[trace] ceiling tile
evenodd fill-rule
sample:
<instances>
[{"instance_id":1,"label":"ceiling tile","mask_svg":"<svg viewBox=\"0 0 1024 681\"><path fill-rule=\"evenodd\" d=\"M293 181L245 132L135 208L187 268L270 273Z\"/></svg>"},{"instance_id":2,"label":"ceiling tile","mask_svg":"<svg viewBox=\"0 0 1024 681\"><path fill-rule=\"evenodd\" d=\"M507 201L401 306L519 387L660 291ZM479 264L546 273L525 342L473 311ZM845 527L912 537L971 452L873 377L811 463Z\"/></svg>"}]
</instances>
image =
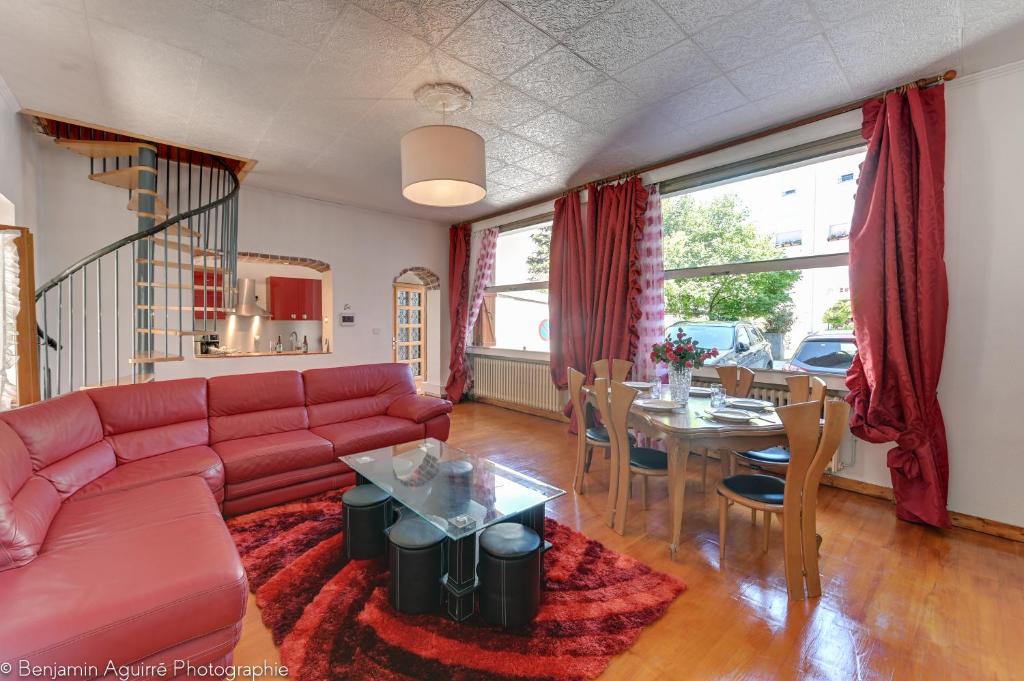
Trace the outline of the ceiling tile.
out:
<instances>
[{"instance_id":1,"label":"ceiling tile","mask_svg":"<svg viewBox=\"0 0 1024 681\"><path fill-rule=\"evenodd\" d=\"M972 0L961 3L965 25L1002 15L1003 18L1024 18L1024 3L1020 0Z\"/></svg>"},{"instance_id":2,"label":"ceiling tile","mask_svg":"<svg viewBox=\"0 0 1024 681\"><path fill-rule=\"evenodd\" d=\"M504 130L509 130L522 123L543 113L548 107L513 87L500 83L492 89L479 95L474 94L474 101L472 111L474 117Z\"/></svg>"},{"instance_id":3,"label":"ceiling tile","mask_svg":"<svg viewBox=\"0 0 1024 681\"><path fill-rule=\"evenodd\" d=\"M345 132L351 129L362 119L378 99L350 97L348 89L318 80L315 76L307 75L296 83L278 113L276 118L293 121L296 125L319 130L326 134L335 134ZM200 90L204 90L209 76L208 68L201 77ZM211 96L216 97L216 90L222 78L211 84ZM237 77L245 77L242 73Z\"/></svg>"},{"instance_id":4,"label":"ceiling tile","mask_svg":"<svg viewBox=\"0 0 1024 681\"><path fill-rule=\"evenodd\" d=\"M828 30L826 35L855 93L866 95L927 74L932 69L943 69L957 64L959 60L961 21L956 0L919 0L914 4L895 3L880 10L881 14L876 13L865 15Z\"/></svg>"},{"instance_id":5,"label":"ceiling tile","mask_svg":"<svg viewBox=\"0 0 1024 681\"><path fill-rule=\"evenodd\" d=\"M492 174L488 174L488 182L494 181L508 187L513 188L519 187L536 182L541 177L531 171L525 169L514 165L506 165L500 170Z\"/></svg>"},{"instance_id":6,"label":"ceiling tile","mask_svg":"<svg viewBox=\"0 0 1024 681\"><path fill-rule=\"evenodd\" d=\"M527 139L547 147L570 142L577 140L587 134L586 128L578 122L559 112L549 111L513 129L513 132Z\"/></svg>"},{"instance_id":7,"label":"ceiling tile","mask_svg":"<svg viewBox=\"0 0 1024 681\"><path fill-rule=\"evenodd\" d=\"M643 105L641 100L623 85L613 80L606 80L600 84L562 104L559 108L573 118L582 122L591 128L591 132L600 134L612 127L620 125Z\"/></svg>"},{"instance_id":8,"label":"ceiling tile","mask_svg":"<svg viewBox=\"0 0 1024 681\"><path fill-rule=\"evenodd\" d=\"M505 4L545 31L560 39L564 38L567 34L613 6L616 0L503 0Z\"/></svg>"},{"instance_id":9,"label":"ceiling tile","mask_svg":"<svg viewBox=\"0 0 1024 681\"><path fill-rule=\"evenodd\" d=\"M968 72L975 72L1024 59L1024 1L992 0L988 2L971 3L972 12L965 12L964 40L963 67ZM979 6L987 6L990 10L985 12L979 11ZM1005 5L1011 6L999 12Z\"/></svg>"},{"instance_id":10,"label":"ceiling tile","mask_svg":"<svg viewBox=\"0 0 1024 681\"><path fill-rule=\"evenodd\" d=\"M657 0L665 10L688 34L693 34L720 20L725 18L752 4L756 0Z\"/></svg>"},{"instance_id":11,"label":"ceiling tile","mask_svg":"<svg viewBox=\"0 0 1024 681\"><path fill-rule=\"evenodd\" d=\"M604 79L604 74L590 65L578 56L563 46L558 45L509 77L506 81L544 102L555 103L562 101L582 92Z\"/></svg>"},{"instance_id":12,"label":"ceiling tile","mask_svg":"<svg viewBox=\"0 0 1024 681\"><path fill-rule=\"evenodd\" d=\"M844 84L807 82L758 100L754 104L764 115L764 123L782 123L831 109L851 101L854 97Z\"/></svg>"},{"instance_id":13,"label":"ceiling tile","mask_svg":"<svg viewBox=\"0 0 1024 681\"><path fill-rule=\"evenodd\" d=\"M356 0L361 6L383 18L405 31L422 38L435 45L445 38L451 31L473 13L483 0Z\"/></svg>"},{"instance_id":14,"label":"ceiling tile","mask_svg":"<svg viewBox=\"0 0 1024 681\"><path fill-rule=\"evenodd\" d=\"M690 40L685 40L618 74L614 77L643 99L649 101L655 101L679 92L722 75L720 69L708 59L698 47Z\"/></svg>"},{"instance_id":15,"label":"ceiling tile","mask_svg":"<svg viewBox=\"0 0 1024 681\"><path fill-rule=\"evenodd\" d=\"M544 151L539 153L517 161L516 165L534 172L540 175L551 175L563 177L567 176L575 167L575 163L568 158L560 154L550 151Z\"/></svg>"},{"instance_id":16,"label":"ceiling tile","mask_svg":"<svg viewBox=\"0 0 1024 681\"><path fill-rule=\"evenodd\" d=\"M541 146L512 134L504 133L486 143L486 154L507 163L513 163L519 160L536 154L544 150Z\"/></svg>"},{"instance_id":17,"label":"ceiling tile","mask_svg":"<svg viewBox=\"0 0 1024 681\"><path fill-rule=\"evenodd\" d=\"M210 0L211 6L236 18L240 19L268 32L297 42L308 47L314 48L319 45L328 34L340 15L343 5L335 0L289 0L285 2L278 0Z\"/></svg>"},{"instance_id":18,"label":"ceiling tile","mask_svg":"<svg viewBox=\"0 0 1024 681\"><path fill-rule=\"evenodd\" d=\"M817 87L826 92L834 92L838 90L847 90L844 76L827 41L819 34L809 40L786 49L769 59L755 61L727 74L730 81L749 99L754 100L781 93L792 92L805 86Z\"/></svg>"},{"instance_id":19,"label":"ceiling tile","mask_svg":"<svg viewBox=\"0 0 1024 681\"><path fill-rule=\"evenodd\" d=\"M496 1L489 0L452 33L440 46L444 51L480 69L500 78L506 77L552 47L555 41Z\"/></svg>"},{"instance_id":20,"label":"ceiling tile","mask_svg":"<svg viewBox=\"0 0 1024 681\"><path fill-rule=\"evenodd\" d=\"M669 157L675 157L687 152L703 148L767 128L782 121L766 119L764 113L753 104L748 104L698 121L682 129L678 137L681 143L676 149L670 152Z\"/></svg>"},{"instance_id":21,"label":"ceiling tile","mask_svg":"<svg viewBox=\"0 0 1024 681\"><path fill-rule=\"evenodd\" d=\"M609 73L625 70L682 39L682 35L677 27L653 0L623 0L610 10L586 24L566 38L565 42L576 52L599 68Z\"/></svg>"},{"instance_id":22,"label":"ceiling tile","mask_svg":"<svg viewBox=\"0 0 1024 681\"><path fill-rule=\"evenodd\" d=\"M504 131L480 120L474 117L471 113L466 112L463 112L447 117L447 123L471 130L477 133L486 141L501 135Z\"/></svg>"},{"instance_id":23,"label":"ceiling tile","mask_svg":"<svg viewBox=\"0 0 1024 681\"><path fill-rule=\"evenodd\" d=\"M892 4L892 0L860 0L856 2L850 2L850 0L809 0L810 5L824 26L833 26L865 14L872 14L888 5Z\"/></svg>"},{"instance_id":24,"label":"ceiling tile","mask_svg":"<svg viewBox=\"0 0 1024 681\"><path fill-rule=\"evenodd\" d=\"M415 91L424 84L444 82L454 83L468 90L474 97L478 97L496 87L499 82L491 76L480 71L434 48L428 56L402 78L398 82L388 94L387 98L413 98Z\"/></svg>"},{"instance_id":25,"label":"ceiling tile","mask_svg":"<svg viewBox=\"0 0 1024 681\"><path fill-rule=\"evenodd\" d=\"M693 39L722 69L730 70L765 57L784 48L806 39L821 31L821 27L808 6L801 0L763 0L755 5L699 32Z\"/></svg>"},{"instance_id":26,"label":"ceiling tile","mask_svg":"<svg viewBox=\"0 0 1024 681\"><path fill-rule=\"evenodd\" d=\"M424 107L414 100L378 100L368 111L364 118L345 135L378 144L383 152L398 150L401 138L407 132L418 127L441 123L440 115Z\"/></svg>"},{"instance_id":27,"label":"ceiling tile","mask_svg":"<svg viewBox=\"0 0 1024 681\"><path fill-rule=\"evenodd\" d=\"M699 85L662 102L659 107L671 123L679 127L686 127L698 121L739 107L747 103L746 99L726 78L719 78L704 84Z\"/></svg>"},{"instance_id":28,"label":"ceiling tile","mask_svg":"<svg viewBox=\"0 0 1024 681\"><path fill-rule=\"evenodd\" d=\"M487 177L489 177L503 168L508 164L498 159L488 156L486 159L486 169Z\"/></svg>"}]
</instances>

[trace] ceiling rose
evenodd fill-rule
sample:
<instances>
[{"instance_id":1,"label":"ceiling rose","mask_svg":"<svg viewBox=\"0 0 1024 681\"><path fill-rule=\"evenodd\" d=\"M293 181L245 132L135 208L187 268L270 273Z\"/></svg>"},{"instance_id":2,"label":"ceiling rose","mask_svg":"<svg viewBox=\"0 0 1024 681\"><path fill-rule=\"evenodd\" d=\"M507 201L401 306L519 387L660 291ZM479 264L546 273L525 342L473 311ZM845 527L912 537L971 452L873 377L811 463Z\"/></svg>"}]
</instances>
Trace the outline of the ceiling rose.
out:
<instances>
[{"instance_id":1,"label":"ceiling rose","mask_svg":"<svg viewBox=\"0 0 1024 681\"><path fill-rule=\"evenodd\" d=\"M468 90L452 83L436 83L422 86L416 90L413 97L423 106L442 115L442 124L425 126L406 132L401 141L402 191L404 197L415 203L432 206L449 207L468 205L482 200L486 194L486 175L485 146L483 138L471 130L446 124L445 118L448 114L467 110L472 106L473 98Z\"/></svg>"}]
</instances>

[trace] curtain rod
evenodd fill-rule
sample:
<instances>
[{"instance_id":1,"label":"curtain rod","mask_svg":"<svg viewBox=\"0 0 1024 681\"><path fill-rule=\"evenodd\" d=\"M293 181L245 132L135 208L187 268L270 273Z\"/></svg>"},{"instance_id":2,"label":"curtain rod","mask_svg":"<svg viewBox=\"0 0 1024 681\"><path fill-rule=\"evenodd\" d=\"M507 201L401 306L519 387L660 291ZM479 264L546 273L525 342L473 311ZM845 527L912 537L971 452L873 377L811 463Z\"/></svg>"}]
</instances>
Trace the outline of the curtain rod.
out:
<instances>
[{"instance_id":1,"label":"curtain rod","mask_svg":"<svg viewBox=\"0 0 1024 681\"><path fill-rule=\"evenodd\" d=\"M869 101L881 98L890 93L913 87L922 89L956 79L957 71L950 69L941 74L912 81L865 98L847 103L834 108L759 131L751 133L719 143L660 161L626 172L591 181L576 187L472 219L469 223L475 223L500 217L507 214L543 204L575 191L580 191L590 184L600 185L617 181L633 175L639 175L657 170L698 157L750 142L859 109Z\"/></svg>"}]
</instances>

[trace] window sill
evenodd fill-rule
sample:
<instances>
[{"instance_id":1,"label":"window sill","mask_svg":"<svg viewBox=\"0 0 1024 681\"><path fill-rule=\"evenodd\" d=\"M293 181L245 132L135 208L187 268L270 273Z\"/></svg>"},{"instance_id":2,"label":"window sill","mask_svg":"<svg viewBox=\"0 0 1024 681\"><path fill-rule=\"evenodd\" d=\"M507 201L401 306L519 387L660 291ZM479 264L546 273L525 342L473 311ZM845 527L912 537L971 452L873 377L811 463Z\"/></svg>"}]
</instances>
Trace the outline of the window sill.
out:
<instances>
[{"instance_id":1,"label":"window sill","mask_svg":"<svg viewBox=\"0 0 1024 681\"><path fill-rule=\"evenodd\" d=\"M520 350L505 348L490 348L484 347L470 346L465 350L469 354L483 356L501 357L526 361L537 363L549 363L550 359L549 352Z\"/></svg>"}]
</instances>

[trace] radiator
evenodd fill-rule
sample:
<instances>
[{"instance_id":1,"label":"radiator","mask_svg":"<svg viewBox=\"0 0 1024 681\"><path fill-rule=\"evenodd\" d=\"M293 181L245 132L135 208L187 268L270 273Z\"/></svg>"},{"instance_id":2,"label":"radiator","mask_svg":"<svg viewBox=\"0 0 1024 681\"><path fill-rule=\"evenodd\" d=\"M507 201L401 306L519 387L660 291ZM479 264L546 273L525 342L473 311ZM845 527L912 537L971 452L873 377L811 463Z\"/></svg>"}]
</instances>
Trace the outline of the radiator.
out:
<instances>
[{"instance_id":1,"label":"radiator","mask_svg":"<svg viewBox=\"0 0 1024 681\"><path fill-rule=\"evenodd\" d=\"M497 400L508 404L557 413L562 409L562 401L551 379L548 363L513 358L479 355L470 355L473 380L471 394L475 397Z\"/></svg>"}]
</instances>

